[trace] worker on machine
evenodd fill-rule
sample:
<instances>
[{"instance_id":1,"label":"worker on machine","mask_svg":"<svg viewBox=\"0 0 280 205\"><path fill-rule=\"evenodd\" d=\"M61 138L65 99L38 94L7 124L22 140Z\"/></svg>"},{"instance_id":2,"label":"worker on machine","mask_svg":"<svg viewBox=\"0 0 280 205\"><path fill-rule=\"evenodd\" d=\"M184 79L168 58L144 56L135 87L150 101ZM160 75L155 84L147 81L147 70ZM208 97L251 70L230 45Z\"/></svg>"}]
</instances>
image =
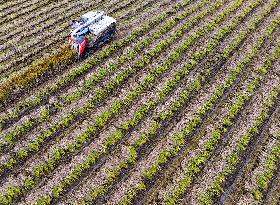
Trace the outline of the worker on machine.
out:
<instances>
[{"instance_id":1,"label":"worker on machine","mask_svg":"<svg viewBox=\"0 0 280 205\"><path fill-rule=\"evenodd\" d=\"M72 20L72 28L73 30L77 29L80 25L80 23L78 21Z\"/></svg>"},{"instance_id":2,"label":"worker on machine","mask_svg":"<svg viewBox=\"0 0 280 205\"><path fill-rule=\"evenodd\" d=\"M79 36L85 35L89 32L89 28L87 27L85 28L81 31L76 34Z\"/></svg>"}]
</instances>

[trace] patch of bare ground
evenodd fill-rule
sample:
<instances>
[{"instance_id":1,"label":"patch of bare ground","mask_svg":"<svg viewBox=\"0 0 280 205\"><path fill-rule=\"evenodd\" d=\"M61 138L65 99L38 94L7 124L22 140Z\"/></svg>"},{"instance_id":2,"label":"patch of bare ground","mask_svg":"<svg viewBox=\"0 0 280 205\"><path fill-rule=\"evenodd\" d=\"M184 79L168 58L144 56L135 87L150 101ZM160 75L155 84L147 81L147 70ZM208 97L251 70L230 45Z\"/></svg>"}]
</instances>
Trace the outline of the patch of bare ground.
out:
<instances>
[{"instance_id":1,"label":"patch of bare ground","mask_svg":"<svg viewBox=\"0 0 280 205\"><path fill-rule=\"evenodd\" d=\"M61 16L61 13L69 8L73 8L76 6L70 1L66 0L64 1L58 2L54 4L50 4L43 7L39 7L37 12L34 12L28 15L17 20L7 22L2 28L6 35L0 37L0 41L5 43L3 43L0 47L0 51L5 51L1 53L1 58L8 50L12 51L12 49L14 49L10 47L22 39L27 38L27 32L32 30L36 30L36 27L39 27L44 24L44 22L60 14ZM21 33L24 29L26 33Z\"/></svg>"},{"instance_id":2,"label":"patch of bare ground","mask_svg":"<svg viewBox=\"0 0 280 205\"><path fill-rule=\"evenodd\" d=\"M37 0L33 0L31 1L23 1L23 2L19 4L15 4L8 9L8 10L6 9L1 12L1 19L0 24L2 24L6 22L6 21L10 21L21 16L29 13L37 9L38 7L43 6L48 4L51 0L44 1L44 2Z\"/></svg>"},{"instance_id":3,"label":"patch of bare ground","mask_svg":"<svg viewBox=\"0 0 280 205\"><path fill-rule=\"evenodd\" d=\"M0 6L0 13L1 15L0 14L1 18L4 14L4 11L11 8L11 7L15 6L19 4L24 4L29 0L19 0L15 1L4 1L6 2L0 1L1 5Z\"/></svg>"}]
</instances>

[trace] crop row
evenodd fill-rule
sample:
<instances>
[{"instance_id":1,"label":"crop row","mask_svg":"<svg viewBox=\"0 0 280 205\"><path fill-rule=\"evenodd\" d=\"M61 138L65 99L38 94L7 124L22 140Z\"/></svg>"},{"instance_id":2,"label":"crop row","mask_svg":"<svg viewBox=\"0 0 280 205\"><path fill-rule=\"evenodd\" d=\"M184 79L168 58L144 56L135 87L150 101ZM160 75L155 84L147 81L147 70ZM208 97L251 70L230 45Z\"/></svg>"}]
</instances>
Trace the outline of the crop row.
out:
<instances>
[{"instance_id":1,"label":"crop row","mask_svg":"<svg viewBox=\"0 0 280 205\"><path fill-rule=\"evenodd\" d=\"M8 135L7 138L8 139L12 138L19 132L17 131L13 133L10 134L12 135ZM25 130L30 128L30 126L27 127L24 125L23 129L25 129ZM34 124L32 123L27 123L29 122L23 124L28 124L29 125ZM21 127L20 130L22 130Z\"/></svg>"},{"instance_id":2,"label":"crop row","mask_svg":"<svg viewBox=\"0 0 280 205\"><path fill-rule=\"evenodd\" d=\"M5 59L5 62L9 63L5 66L3 66L2 74L2 78L7 77L11 74L11 72L15 73L15 71L20 69L24 66L28 65L31 61L35 59L34 56L43 51L52 47L52 50L60 50L56 43L62 39L65 39L67 31L65 30L69 27L69 23L61 22L61 19L64 19L79 11L81 12L91 6L89 5L83 4L83 6L79 6L79 10L75 9L75 10L71 9L64 15L51 21L51 23L45 23L48 24L43 27L49 30L45 30L41 31L41 28L37 28L30 33L22 32L25 37L29 36L29 43L24 44L16 49L14 53L10 53L5 57L1 59ZM133 1L129 1L131 2L127 2L127 9L132 6ZM45 34L40 36L32 35L32 34L40 32ZM16 58L18 52L24 54ZM14 59L9 61L6 60L12 57ZM31 48L26 53L26 48ZM115 8L111 11L117 11ZM55 24L55 27L50 26ZM120 7L124 7L121 4ZM46 40L50 38L52 40ZM30 44L31 40L33 42Z\"/></svg>"},{"instance_id":3,"label":"crop row","mask_svg":"<svg viewBox=\"0 0 280 205\"><path fill-rule=\"evenodd\" d=\"M219 203L222 201L225 203L229 203L229 201L234 201L238 204L244 204L245 202L251 204L258 203L254 197L254 190L257 186L257 173L263 172L265 167L266 162L268 159L269 154L271 154L273 149L277 143L277 133L279 130L276 125L279 124L279 105L275 110L271 115L265 126L262 127L262 132L255 137L250 143L249 147L241 156L242 160L238 164L235 169L235 170L225 184L223 193L219 197L215 198L215 202ZM267 59L268 55L274 50L268 47L270 52L263 51L259 55L263 59ZM250 65L251 68L255 67L259 67L259 59L255 58L253 64ZM273 68L269 68L270 75L273 74L275 67L277 70L277 59L276 62L273 62ZM266 198L266 189L259 193L261 193L259 196ZM270 40L270 44L275 48L274 44L275 45L279 44L276 39L276 42ZM273 79L275 77L269 77ZM268 82L267 78L265 81Z\"/></svg>"},{"instance_id":4,"label":"crop row","mask_svg":"<svg viewBox=\"0 0 280 205\"><path fill-rule=\"evenodd\" d=\"M126 38L126 40L127 40L127 39ZM88 65L87 64L87 66L88 66Z\"/></svg>"},{"instance_id":5,"label":"crop row","mask_svg":"<svg viewBox=\"0 0 280 205\"><path fill-rule=\"evenodd\" d=\"M92 79L86 82L87 85L85 86L87 90L91 89L92 87L93 86L89 86L95 82L92 81L96 81L98 82L102 80L105 76L107 76L109 71L101 70L99 74L95 75ZM143 41L142 41L136 45L136 48L127 55L130 55L130 60L132 56L130 54L132 54L131 52L133 52L133 54L134 56L139 53L140 50L144 48L147 44L152 42L155 39L151 38L149 38ZM173 21L166 25L166 27L161 30L161 34L166 33L170 28L166 28L175 25L171 25L178 22L177 21L175 22ZM125 62L129 59L124 56L121 56L125 58L120 61L123 63ZM76 93L73 95L78 96L76 95L81 95L81 93ZM70 96L66 99L71 99L74 98ZM181 17L185 15L180 15L179 18L183 19ZM114 68L116 66L112 67L109 68ZM193 9L192 9L193 11L195 10ZM186 17L187 14L185 14ZM121 64L116 64L119 65ZM112 69L114 70L116 69ZM62 104L61 106L63 106Z\"/></svg>"},{"instance_id":6,"label":"crop row","mask_svg":"<svg viewBox=\"0 0 280 205\"><path fill-rule=\"evenodd\" d=\"M135 121L136 123L138 119L134 120L133 121L128 123L130 127L130 124L135 124ZM144 113L145 111L146 110L142 111L139 113L137 114L140 114L136 116L141 116L141 113ZM59 188L58 191L56 193L58 192L59 193ZM149 109L149 108L150 107L146 108ZM198 56L197 54L196 56ZM126 127L125 125L124 127ZM209 50L209 52L210 52L210 51ZM60 194L58 194L58 195L59 195Z\"/></svg>"},{"instance_id":7,"label":"crop row","mask_svg":"<svg viewBox=\"0 0 280 205\"><path fill-rule=\"evenodd\" d=\"M256 200L260 201L263 197L263 194L262 194L268 187L268 185L274 173L277 168L277 162L279 161L280 155L280 140L279 142L280 133L278 133L277 136L275 136L277 139L273 148L272 152L268 155L264 170L260 173L258 173L257 180L257 187L253 190L252 191L254 196Z\"/></svg>"},{"instance_id":8,"label":"crop row","mask_svg":"<svg viewBox=\"0 0 280 205\"><path fill-rule=\"evenodd\" d=\"M5 8L1 9L1 13L3 15L0 15L0 17L8 16L10 14L14 12L16 12L20 10L20 9L24 9L37 3L38 3L38 0L35 0L30 2L24 1L19 5L21 6L14 7L14 5L17 5L20 3L18 2L14 2L14 4L12 2L10 5L6 5L9 7L6 7L3 5L4 7ZM6 11L4 11L8 8L10 9Z\"/></svg>"},{"instance_id":9,"label":"crop row","mask_svg":"<svg viewBox=\"0 0 280 205\"><path fill-rule=\"evenodd\" d=\"M230 171L226 168L229 161L235 159L230 157L225 158L228 153L230 149L225 152L223 147L223 153L222 150L220 156L216 156L219 150L219 146L218 146L215 157L215 161L210 161L204 166L200 167L195 165L191 166L192 164L188 163L185 169L185 174L192 175L192 168L197 170L193 174L202 170L204 170L199 175L195 175L196 180L194 185L192 185L190 190L187 193L187 197L182 201L191 201L192 204L213 204L212 197L217 196L223 189L222 184L228 179L216 177L223 169L226 172ZM215 141L219 141L222 139L223 141L230 140L223 136L218 133L212 132L213 135L212 140L212 145L211 145L211 141L207 141L207 145L209 145L211 150L211 146L215 146ZM186 184L188 183L192 183L190 175L184 179ZM204 155L197 155L200 156L200 160L204 161ZM208 193L204 192L208 189ZM247 107L246 110L251 109ZM206 155L207 159L210 157ZM224 132L221 134L225 134L225 130ZM196 152L199 152L198 148ZM205 152L206 147L203 151ZM214 169L214 174L213 172ZM206 180L208 181L203 181Z\"/></svg>"},{"instance_id":10,"label":"crop row","mask_svg":"<svg viewBox=\"0 0 280 205\"><path fill-rule=\"evenodd\" d=\"M97 74L88 79L83 83L83 87L79 91L75 92L71 95L67 95L65 99L68 103L73 101L74 99L75 101L83 95L89 90L93 88L96 84L104 79L112 73L117 70L117 68L123 65L134 58L145 48L161 37L177 25L178 25L179 22L183 20L191 14L195 12L210 1L206 0L182 13L182 14L176 16L160 28L159 31L153 31L152 35L151 36L144 39L135 45L136 46L132 49L126 54L121 55L116 63L112 64L111 65L108 70L104 70L107 68L105 68L102 70ZM197 20L200 18L196 18L193 23Z\"/></svg>"},{"instance_id":11,"label":"crop row","mask_svg":"<svg viewBox=\"0 0 280 205\"><path fill-rule=\"evenodd\" d=\"M203 150L204 145L206 145L207 141L211 136L212 132L214 136L213 130L219 126L223 123L223 118L229 114L229 108L232 103L231 101L235 102L243 93L244 84L243 82L244 78L248 78L244 83L249 84L246 81L250 80L250 76L254 76L254 74L249 73L249 69L251 70L253 68L250 64L250 68L243 70L247 75L241 74L241 79L239 78L229 89L221 98L218 102L221 101L222 103L218 103L218 107L211 111L211 116L207 117L206 123L205 122L195 130L195 135L190 140L186 139L188 143L184 146L187 150L182 154L172 160L171 164L165 165L168 166L168 171L162 174L160 174L164 179L161 178L156 180L155 185L150 188L148 187L148 193L152 193L151 195L145 196L145 203L150 200L163 202L170 193L170 197L176 198L176 196L184 194L186 196L184 186L191 186L187 183L193 183L187 180L194 179L200 179L200 176L193 173L189 173L192 177L187 178L180 183L180 180L183 179L185 169L188 169L187 163L195 156ZM215 78L215 82L209 82L209 87L207 87L202 90L206 93L197 99L194 99L193 103L200 102L200 99L204 99L208 92L212 93L214 88L219 86L210 86L210 85L215 84L219 84L223 83L227 79L224 79L228 72L230 72L226 66L226 73L221 72L216 74ZM222 102L229 97L227 95L234 97L234 99L230 99L230 102ZM190 202L188 198L185 201L196 205L196 202ZM188 148L194 146L196 151L188 151L194 148ZM230 60L225 66L232 65ZM258 54L254 61L256 61L261 54ZM189 105L188 108L190 109L193 105ZM186 193L190 194L191 190ZM140 199L138 195L136 199ZM253 43L249 42L250 46ZM265 49L262 53L266 52ZM235 58L239 59L237 56ZM242 82L240 86L240 82ZM198 106L194 104L194 106ZM206 182L208 181L202 180Z\"/></svg>"},{"instance_id":12,"label":"crop row","mask_svg":"<svg viewBox=\"0 0 280 205\"><path fill-rule=\"evenodd\" d=\"M62 1L57 4L51 5L49 5L49 7L44 8L44 10L31 15L29 15L25 18L20 21L15 22L17 27L19 28L12 31L1 37L0 38L2 40L6 43L0 48L1 50L8 49L15 43L13 37L15 36L17 41L19 41L25 38L27 39L38 32L43 32L45 28L46 29L50 28L51 26L52 25L57 25L58 21L55 21L55 24L51 23L53 22L48 22L46 21L53 19L57 19L54 17L56 17L62 13L66 13L78 6L82 3L74 4L71 1L65 2ZM106 2L111 4L107 5L106 4L103 0L102 4L104 7L113 8L118 8L118 4L115 3L117 2ZM19 26L28 23L29 27L25 29L25 32L22 32L22 26ZM16 25L14 24L13 24L9 27L5 29L10 29L10 27L14 27ZM100 2L95 2L95 6L98 6ZM66 4L70 6L65 7L64 4ZM42 28L37 26L42 25ZM28 32L27 31L33 31L31 32L26 33ZM45 13L44 17L42 14ZM110 12L114 12L114 10ZM20 32L20 35L16 35L19 34ZM32 20L32 22L29 21Z\"/></svg>"},{"instance_id":13,"label":"crop row","mask_svg":"<svg viewBox=\"0 0 280 205\"><path fill-rule=\"evenodd\" d=\"M80 89L80 90L71 95L67 95L66 100L67 102L71 102L75 101L85 94L87 94L89 90L93 89L94 85L101 81L106 77L115 71L119 67L129 60L130 60L139 54L141 51L143 49L161 36L166 33L172 28L177 25L180 20L182 20L208 2L207 0L183 13L175 17L175 19L168 22L158 31L160 32L154 32L152 36L147 38L136 44L134 49L133 49L127 54L120 57L117 63L110 66L108 70L102 69L100 72L84 82L84 90ZM42 122L41 118L46 119L45 115L41 115L38 119L32 119L24 123L15 130L11 132L4 136L5 141L11 144L13 143L15 138L18 138L21 133L29 130L34 125L36 121L38 122ZM58 105L60 107L66 106L60 102Z\"/></svg>"},{"instance_id":14,"label":"crop row","mask_svg":"<svg viewBox=\"0 0 280 205\"><path fill-rule=\"evenodd\" d=\"M33 145L37 142L34 143L33 141ZM118 79L117 78L117 80L118 80Z\"/></svg>"},{"instance_id":15,"label":"crop row","mask_svg":"<svg viewBox=\"0 0 280 205\"><path fill-rule=\"evenodd\" d=\"M35 63L26 70L23 71L17 75L16 75L12 77L4 83L0 85L0 101L4 100L13 89L19 89L25 87L29 85L41 75L45 73L47 71L54 68L55 65L58 65L69 62L69 59L73 58L75 55L74 51L70 50L70 48L69 47L65 47L58 53L53 54L50 58L44 59Z\"/></svg>"},{"instance_id":16,"label":"crop row","mask_svg":"<svg viewBox=\"0 0 280 205\"><path fill-rule=\"evenodd\" d=\"M26 84L30 83L31 80L33 80L35 79L31 77L34 76L38 76L41 71L45 71L46 69L43 67L49 67L46 65L51 63L51 64L50 68L52 68L54 64L61 64L60 60L58 63L54 62L53 63L51 59L46 59L50 61L48 62L41 62L41 64L39 62L39 65L32 67L35 67L35 72L29 72L31 71L30 68L27 72L27 75L30 75L26 77L21 75L22 76L18 76L18 79L14 78L12 82L11 80L10 83L7 87L10 88L8 87L14 88L12 87L16 85L19 86L24 86L24 84ZM20 127L19 130L23 130L24 128L26 131L27 125L26 127L27 123L29 126L28 126L30 129L30 125L34 123L30 122L26 122L24 126ZM15 135L19 133L18 130L10 135L10 137ZM63 54L63 57L67 58L65 59L71 58L71 54L69 58L69 56ZM6 92L2 92L2 94L8 93ZM9 90L4 87L4 90ZM45 66L40 66L42 65L40 64L44 65ZM62 53L58 54L61 55L61 54ZM2 87L3 89L3 84ZM10 85L12 86L9 86Z\"/></svg>"},{"instance_id":17,"label":"crop row","mask_svg":"<svg viewBox=\"0 0 280 205\"><path fill-rule=\"evenodd\" d=\"M21 23L26 23L26 21L35 19L37 21L28 22L30 23L30 27L28 27L23 33L22 27L18 27L18 29L14 30L11 32L7 33L7 35L3 36L0 38L4 43L3 48L9 48L13 43L13 36L17 35L16 36L17 41L18 40L27 39L31 40L31 38L28 38L34 36L35 33L41 32L41 33L45 30L50 28L54 26L59 27L61 27L61 23L65 20L65 14L73 13L71 14L77 16L79 12L79 10L72 11L77 7L81 7L82 8L86 6L89 2L83 2L83 4L79 2L78 3L70 2L67 3L68 6L64 7L62 6L67 2L61 2L61 3L53 5L48 5L51 7L49 8L51 12L46 13L46 15L42 16L42 12L47 12L46 8L44 10L26 17L27 18L22 20L23 22ZM107 6L112 9L110 13L114 13L114 10L123 8L123 5L119 5L118 3L114 2L107 2L107 4L110 3L108 6L105 1L102 6ZM95 2L95 3L94 7L98 7L101 2ZM19 47L27 47L23 45ZM127 1L120 1L122 3ZM57 8L61 8L57 10L55 10L55 9ZM62 12L64 15L60 16ZM88 5L89 8L92 5Z\"/></svg>"},{"instance_id":18,"label":"crop row","mask_svg":"<svg viewBox=\"0 0 280 205\"><path fill-rule=\"evenodd\" d=\"M138 89L138 90L138 92L141 92L141 90L139 90L140 89L144 89L144 87L148 85L146 81L143 86L142 84ZM133 100L131 98L135 97L133 95L137 94L137 92L133 94L132 92L131 94L127 100L129 101ZM115 103L115 105L111 106L116 109L117 107L115 106L120 106L121 104L122 103L119 102ZM79 138L78 140L77 148L79 148L79 145L80 147L82 142L80 142ZM105 124L101 121L101 122L97 120L97 124L98 123L102 124L100 125ZM145 80L149 82L151 82L147 80L151 80L151 77L149 76L147 77L150 77ZM81 136L84 137L80 139L84 141L87 139L82 139L86 137L85 136ZM107 117L107 118L109 117L107 112L107 116L105 114L105 118ZM90 133L87 132L86 131L88 138ZM159 68L157 72L160 72L160 70ZM91 133L92 131L94 131L92 127ZM73 145L72 149L75 148ZM62 152L60 153L64 153L66 152ZM163 69L162 67L161 69ZM161 72L163 72L162 70ZM103 119L99 119L101 120Z\"/></svg>"},{"instance_id":19,"label":"crop row","mask_svg":"<svg viewBox=\"0 0 280 205\"><path fill-rule=\"evenodd\" d=\"M254 83L257 84L259 79L254 80L257 82L253 82L253 84L251 83L251 89L254 89L253 85L254 87ZM197 189L197 187L198 186L200 187L200 190L205 189L201 187L203 186L206 186L204 182L202 183L205 185L198 185L196 186ZM212 177L206 174L203 175L206 177L206 176L210 178ZM215 172L215 170L213 174L213 169L211 173L212 176ZM210 165L207 167L211 166L209 161L208 165ZM208 168L204 168L207 170L211 168L206 169ZM221 165L219 168L220 171L221 167L220 169ZM250 94L250 90L249 90L249 94ZM193 203L197 203L199 202L195 202ZM244 95L239 96L241 97ZM195 188L191 189L194 190ZM247 89L250 89L250 86L249 88ZM205 199L206 201L208 200L206 199ZM218 153L217 151L216 153ZM219 154L221 154L220 152ZM215 164L217 164L216 162ZM204 181L205 179L204 177ZM279 54L278 55L279 57ZM246 98L246 95L245 96ZM210 182L209 183L210 185Z\"/></svg>"},{"instance_id":20,"label":"crop row","mask_svg":"<svg viewBox=\"0 0 280 205\"><path fill-rule=\"evenodd\" d=\"M174 150L162 152L159 157L159 161L154 163L152 167L150 169L146 170L145 174L147 178L151 178L155 173L159 171L160 167L160 165L166 162L167 158L173 155L177 152L178 152L184 141L183 138L185 135L190 134L197 125L201 120L201 118L198 114L194 119L194 121L189 124L184 131L177 135L176 136L174 140L178 146L173 149ZM211 100L206 103L204 107L200 110L199 114L203 114L213 106L214 102L218 100L220 96L222 96L223 91L228 87L229 87L236 77L236 73L233 72L232 76L224 86L219 88ZM129 191L130 194L128 194L126 199L124 199L125 201L131 198L131 196L136 194L137 188L133 191L134 190ZM143 188L143 181L138 183L139 187Z\"/></svg>"},{"instance_id":21,"label":"crop row","mask_svg":"<svg viewBox=\"0 0 280 205\"><path fill-rule=\"evenodd\" d=\"M22 87L22 85L17 85L17 83L13 83L13 85L17 86L18 89L19 86ZM30 81L33 82L31 81L35 79L29 79L31 80L27 79L30 84ZM55 66L56 64L53 65L53 62L51 67L50 65L51 68ZM42 64L49 63L47 62L42 62ZM4 94L8 92L4 92L3 90L2 94ZM11 115L16 115L14 113ZM7 117L7 114L3 115L5 116L6 115ZM23 76L19 77L22 78L22 77ZM16 111L18 111L17 108ZM2 128L3 130L3 125ZM50 70L49 68L48 70ZM29 72L28 70L27 72ZM3 99L3 96L2 97Z\"/></svg>"},{"instance_id":22,"label":"crop row","mask_svg":"<svg viewBox=\"0 0 280 205\"><path fill-rule=\"evenodd\" d=\"M43 48L48 48L48 47L51 42L46 40L50 37L53 36L52 41L56 40L57 41L63 39L62 37L58 35L60 32L65 31L67 27L67 23L64 22L64 27L57 30L56 31L52 29L44 35L35 35L35 39L33 34L39 33L43 33L46 29L50 29L59 22L61 22L61 20L65 20L66 18L83 11L92 5L89 3L81 5L78 10L76 9L72 9L68 10L66 14L61 16L58 18L54 18L54 20L49 23L47 22L40 28L32 29L30 35L28 35L25 30L21 32L23 34L19 35L19 37L23 37L23 36L27 38L28 36L33 37L32 46L30 43L29 45L25 44L22 50L18 48L13 52L9 52L1 58L2 60L0 61L4 61L9 63L9 67L8 65L4 66L1 70L1 73L3 73L2 77L6 76L7 77L13 72L20 69L19 62L23 62L27 63L26 58L31 57L37 53L43 50ZM24 55L22 55L13 61L12 60L8 61L7 60L14 56L15 58L18 52L19 52ZM35 46L41 43L42 42L44 42L44 46ZM31 62L32 58L29 58L28 62ZM69 28L69 24L68 22L68 26ZM26 52L27 50L28 48L28 52ZM52 20L53 16L51 19Z\"/></svg>"}]
</instances>

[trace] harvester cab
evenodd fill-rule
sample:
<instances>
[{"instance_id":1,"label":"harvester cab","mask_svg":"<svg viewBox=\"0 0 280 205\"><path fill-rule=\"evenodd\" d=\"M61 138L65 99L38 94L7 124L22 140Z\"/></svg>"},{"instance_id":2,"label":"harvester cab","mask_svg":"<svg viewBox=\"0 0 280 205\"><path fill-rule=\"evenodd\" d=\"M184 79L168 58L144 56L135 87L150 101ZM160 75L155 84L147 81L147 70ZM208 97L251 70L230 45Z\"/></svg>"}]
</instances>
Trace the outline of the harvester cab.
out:
<instances>
[{"instance_id":1,"label":"harvester cab","mask_svg":"<svg viewBox=\"0 0 280 205\"><path fill-rule=\"evenodd\" d=\"M91 11L81 16L82 17L77 21L72 21L72 28L69 39L69 43L71 44L71 48L76 50L79 57L84 54L86 48L92 49L92 48L100 46L103 43L111 39L111 37L115 34L116 30L116 20L109 16L105 15L105 11Z\"/></svg>"}]
</instances>

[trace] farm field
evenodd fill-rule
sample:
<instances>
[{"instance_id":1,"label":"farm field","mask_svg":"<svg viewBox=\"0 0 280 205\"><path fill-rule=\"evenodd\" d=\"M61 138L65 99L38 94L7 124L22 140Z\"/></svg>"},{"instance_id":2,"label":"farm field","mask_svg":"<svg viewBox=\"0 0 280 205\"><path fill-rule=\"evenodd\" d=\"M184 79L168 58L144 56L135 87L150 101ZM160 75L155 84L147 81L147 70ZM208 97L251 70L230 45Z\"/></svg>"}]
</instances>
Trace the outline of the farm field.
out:
<instances>
[{"instance_id":1,"label":"farm field","mask_svg":"<svg viewBox=\"0 0 280 205\"><path fill-rule=\"evenodd\" d=\"M128 205L227 204L234 205L261 204L276 205L280 203L280 2L276 0L111 0L82 1L66 0L59 1L47 0L0 0L0 199L0 204L39 205L57 204L62 205ZM78 59L76 53L67 46L67 37L71 28L71 20L91 10L102 10L117 20L117 32L110 41L89 52L86 58Z\"/></svg>"}]
</instances>

